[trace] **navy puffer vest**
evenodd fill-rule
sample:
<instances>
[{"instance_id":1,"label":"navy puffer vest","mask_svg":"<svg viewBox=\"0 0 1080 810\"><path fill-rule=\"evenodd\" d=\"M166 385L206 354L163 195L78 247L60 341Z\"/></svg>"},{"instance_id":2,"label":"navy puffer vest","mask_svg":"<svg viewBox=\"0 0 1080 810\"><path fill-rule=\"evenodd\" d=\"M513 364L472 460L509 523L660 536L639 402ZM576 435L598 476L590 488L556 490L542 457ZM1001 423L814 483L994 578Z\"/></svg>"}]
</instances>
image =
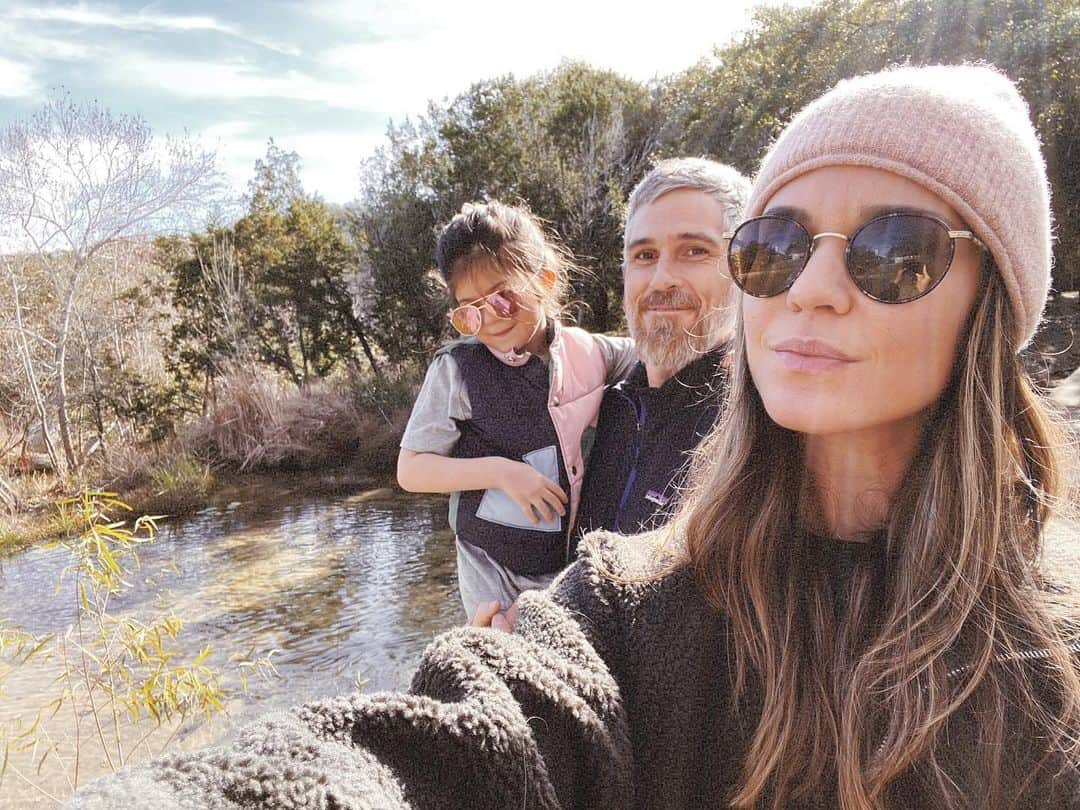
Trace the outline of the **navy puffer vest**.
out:
<instances>
[{"instance_id":1,"label":"navy puffer vest","mask_svg":"<svg viewBox=\"0 0 1080 810\"><path fill-rule=\"evenodd\" d=\"M460 437L452 455L459 458L498 456L526 462L557 482L564 492L569 492L569 483L556 432L548 410L549 368L535 356L522 366L513 367L502 362L479 341L469 340L447 347L461 372L471 406L472 418L458 423ZM502 489L456 492L451 500L451 524L459 538L483 549L499 563L514 573L534 575L557 572L568 563L568 528L564 517L534 525Z\"/></svg>"}]
</instances>

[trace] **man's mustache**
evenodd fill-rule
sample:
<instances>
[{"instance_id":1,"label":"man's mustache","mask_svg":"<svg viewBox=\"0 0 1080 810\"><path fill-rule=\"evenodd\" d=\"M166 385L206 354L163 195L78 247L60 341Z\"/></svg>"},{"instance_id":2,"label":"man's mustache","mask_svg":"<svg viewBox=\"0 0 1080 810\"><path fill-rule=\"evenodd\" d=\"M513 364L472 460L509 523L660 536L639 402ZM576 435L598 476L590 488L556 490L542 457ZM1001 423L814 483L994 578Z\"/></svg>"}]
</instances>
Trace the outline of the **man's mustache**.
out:
<instances>
[{"instance_id":1,"label":"man's mustache","mask_svg":"<svg viewBox=\"0 0 1080 810\"><path fill-rule=\"evenodd\" d=\"M639 309L644 310L655 307L690 308L699 308L701 301L696 295L686 291L676 289L664 292L657 291L649 294L639 304Z\"/></svg>"}]
</instances>

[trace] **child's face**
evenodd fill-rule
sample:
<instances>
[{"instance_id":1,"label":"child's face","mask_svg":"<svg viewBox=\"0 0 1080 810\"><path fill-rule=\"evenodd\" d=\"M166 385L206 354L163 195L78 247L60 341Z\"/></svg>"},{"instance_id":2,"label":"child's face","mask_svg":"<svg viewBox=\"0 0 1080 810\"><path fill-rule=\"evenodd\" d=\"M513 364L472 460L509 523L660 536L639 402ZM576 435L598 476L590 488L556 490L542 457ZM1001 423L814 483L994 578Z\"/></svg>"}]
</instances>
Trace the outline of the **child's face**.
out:
<instances>
[{"instance_id":1,"label":"child's face","mask_svg":"<svg viewBox=\"0 0 1080 810\"><path fill-rule=\"evenodd\" d=\"M456 274L451 283L451 290L458 305L474 304L482 312L482 325L476 336L485 345L499 352L508 352L515 349L535 352L543 338L544 330L538 326L544 317L542 305L535 295L514 289L506 277L490 268L481 266ZM483 301L484 296L501 291L509 291L518 305L518 312L507 318L500 318L489 304Z\"/></svg>"}]
</instances>

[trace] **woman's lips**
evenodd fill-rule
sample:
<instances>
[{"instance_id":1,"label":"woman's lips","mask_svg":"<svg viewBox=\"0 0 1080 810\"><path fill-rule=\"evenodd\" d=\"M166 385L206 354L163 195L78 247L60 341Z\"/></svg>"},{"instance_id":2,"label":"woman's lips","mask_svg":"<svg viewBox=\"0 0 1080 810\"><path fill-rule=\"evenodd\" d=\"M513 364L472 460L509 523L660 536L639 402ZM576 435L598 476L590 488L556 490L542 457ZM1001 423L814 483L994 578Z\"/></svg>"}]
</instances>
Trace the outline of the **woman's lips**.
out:
<instances>
[{"instance_id":1,"label":"woman's lips","mask_svg":"<svg viewBox=\"0 0 1080 810\"><path fill-rule=\"evenodd\" d=\"M843 368L857 360L833 345L818 339L795 338L782 341L770 346L785 367L793 371L816 372L828 371Z\"/></svg>"}]
</instances>

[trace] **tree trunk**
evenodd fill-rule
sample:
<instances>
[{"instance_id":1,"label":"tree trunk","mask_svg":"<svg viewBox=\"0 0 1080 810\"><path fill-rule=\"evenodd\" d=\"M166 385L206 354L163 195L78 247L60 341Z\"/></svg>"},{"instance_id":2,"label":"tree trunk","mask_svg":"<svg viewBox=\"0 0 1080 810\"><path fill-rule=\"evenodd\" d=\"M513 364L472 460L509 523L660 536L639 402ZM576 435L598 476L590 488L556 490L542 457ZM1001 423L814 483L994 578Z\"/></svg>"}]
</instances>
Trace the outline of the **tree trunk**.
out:
<instances>
[{"instance_id":1,"label":"tree trunk","mask_svg":"<svg viewBox=\"0 0 1080 810\"><path fill-rule=\"evenodd\" d=\"M100 377L95 360L88 348L87 353L87 361L90 367L93 393L93 404L95 423L98 433L98 440L103 452L107 457L107 449L105 441L105 429L102 408L102 400L103 394Z\"/></svg>"},{"instance_id":2,"label":"tree trunk","mask_svg":"<svg viewBox=\"0 0 1080 810\"><path fill-rule=\"evenodd\" d=\"M77 469L77 460L71 437L71 427L67 407L66 374L64 370L64 364L66 360L66 335L58 341L56 353L57 373L55 404L58 429L66 462L66 468L69 472Z\"/></svg>"},{"instance_id":3,"label":"tree trunk","mask_svg":"<svg viewBox=\"0 0 1080 810\"><path fill-rule=\"evenodd\" d=\"M334 290L339 302L338 308L361 345L363 351L373 371L377 376L381 376L381 371L377 363L371 346L368 340L363 326L356 317L353 310L352 297L347 290L343 289L332 280L329 274L324 271L323 276L326 283Z\"/></svg>"},{"instance_id":4,"label":"tree trunk","mask_svg":"<svg viewBox=\"0 0 1080 810\"><path fill-rule=\"evenodd\" d=\"M278 367L284 370L298 389L303 389L303 381L300 374L297 369L291 351L291 346L289 340L282 335L279 340L280 352L276 358Z\"/></svg>"},{"instance_id":5,"label":"tree trunk","mask_svg":"<svg viewBox=\"0 0 1080 810\"><path fill-rule=\"evenodd\" d=\"M377 376L381 376L381 371L377 363L364 329L362 325L353 312L351 298L342 303L341 307L341 311L347 322L360 343L363 351L373 371Z\"/></svg>"},{"instance_id":6,"label":"tree trunk","mask_svg":"<svg viewBox=\"0 0 1080 810\"><path fill-rule=\"evenodd\" d=\"M78 264L67 289L60 317L55 351L57 380L55 399L58 427L68 471L77 470L78 462L71 436L71 426L67 406L66 368L67 343L70 332L71 314L78 282L81 275Z\"/></svg>"},{"instance_id":7,"label":"tree trunk","mask_svg":"<svg viewBox=\"0 0 1080 810\"><path fill-rule=\"evenodd\" d=\"M202 417L206 417L210 406L211 390L211 383L212 375L210 370L208 367L205 372L202 398L201 415Z\"/></svg>"},{"instance_id":8,"label":"tree trunk","mask_svg":"<svg viewBox=\"0 0 1080 810\"><path fill-rule=\"evenodd\" d=\"M304 329L298 306L293 312L296 318L297 326L298 341L302 364L303 376L303 383L302 387L308 383L310 376L308 353L304 337Z\"/></svg>"},{"instance_id":9,"label":"tree trunk","mask_svg":"<svg viewBox=\"0 0 1080 810\"><path fill-rule=\"evenodd\" d=\"M105 439L106 434L102 401L104 395L101 378L95 356L96 345L87 326L85 320L79 312L77 318L82 340L82 352L84 370L80 390L85 390L87 373L89 377L92 396L91 408L93 416L94 426L97 432L96 441L107 458L107 449ZM79 446L86 447L81 440Z\"/></svg>"},{"instance_id":10,"label":"tree trunk","mask_svg":"<svg viewBox=\"0 0 1080 810\"><path fill-rule=\"evenodd\" d=\"M41 423L43 445L54 468L58 469L60 465L60 459L49 434L48 426L49 422L44 398L41 392L22 319L21 301L16 277L10 266L6 265L12 285L15 317L19 351L22 356L24 371L33 401L35 410Z\"/></svg>"},{"instance_id":11,"label":"tree trunk","mask_svg":"<svg viewBox=\"0 0 1080 810\"><path fill-rule=\"evenodd\" d=\"M378 376L382 375L381 370L377 364L370 345L366 337L364 330L360 327L359 322L350 311L349 315L354 325L354 331L360 343L366 357L374 373Z\"/></svg>"}]
</instances>

